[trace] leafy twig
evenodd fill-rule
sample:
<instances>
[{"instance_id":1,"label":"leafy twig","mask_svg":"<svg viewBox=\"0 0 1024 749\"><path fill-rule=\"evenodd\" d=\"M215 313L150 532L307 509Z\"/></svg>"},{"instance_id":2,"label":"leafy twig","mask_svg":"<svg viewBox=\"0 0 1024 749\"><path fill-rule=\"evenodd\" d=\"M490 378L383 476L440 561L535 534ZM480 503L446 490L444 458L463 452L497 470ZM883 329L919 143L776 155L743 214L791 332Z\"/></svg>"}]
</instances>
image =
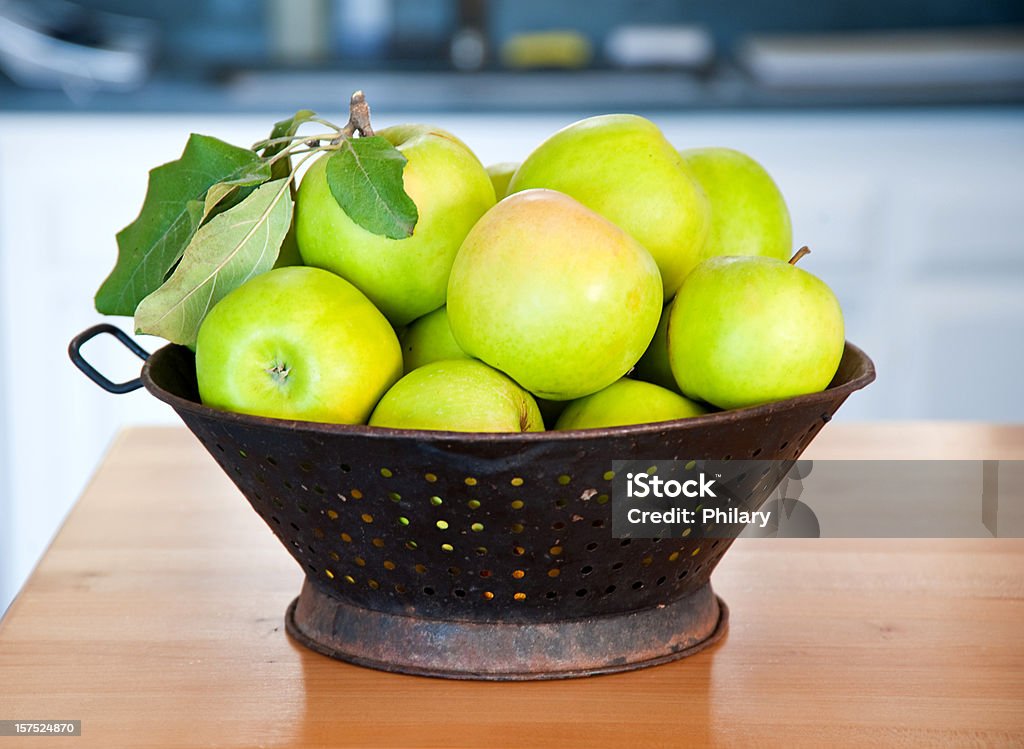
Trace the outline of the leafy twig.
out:
<instances>
[{"instance_id":1,"label":"leafy twig","mask_svg":"<svg viewBox=\"0 0 1024 749\"><path fill-rule=\"evenodd\" d=\"M251 149L255 151L262 151L271 146L290 143L294 141L303 141L311 139L326 140L336 137L337 132L314 135L313 136L298 134L262 140L254 144Z\"/></svg>"},{"instance_id":2,"label":"leafy twig","mask_svg":"<svg viewBox=\"0 0 1024 749\"><path fill-rule=\"evenodd\" d=\"M180 159L153 170L143 207L137 220L118 235L119 261L96 296L97 309L107 314L136 315L137 330L190 346L207 312L215 302L253 276L271 269L292 226L296 179L307 161L318 154L326 156L325 178L336 202L354 223L373 234L399 241L412 235L418 219L417 207L404 188L403 173L407 158L384 137L376 136L370 122L370 109L361 90L351 96L348 122L341 127L304 109L274 125L269 136L245 150L206 136L193 135ZM308 122L317 122L327 130L309 136L296 132Z\"/></svg>"}]
</instances>

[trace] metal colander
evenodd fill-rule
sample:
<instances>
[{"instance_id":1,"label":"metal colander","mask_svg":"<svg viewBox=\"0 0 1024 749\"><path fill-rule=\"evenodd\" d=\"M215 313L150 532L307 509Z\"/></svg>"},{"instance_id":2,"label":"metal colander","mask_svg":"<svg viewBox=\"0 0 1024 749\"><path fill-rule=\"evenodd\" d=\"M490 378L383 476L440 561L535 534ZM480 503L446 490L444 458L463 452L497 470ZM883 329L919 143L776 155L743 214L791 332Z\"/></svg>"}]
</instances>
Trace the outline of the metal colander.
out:
<instances>
[{"instance_id":1,"label":"metal colander","mask_svg":"<svg viewBox=\"0 0 1024 749\"><path fill-rule=\"evenodd\" d=\"M148 357L140 381L153 395L172 406L303 569L307 581L287 613L287 631L306 646L333 657L388 670L456 678L499 679L559 678L630 669L682 657L715 641L724 631L728 611L711 590L708 577L731 543L729 539L617 539L612 537L611 466L613 459L795 460L849 395L874 380L873 364L861 350L848 343L838 372L828 390L762 406L664 423L581 431L499 435L396 430L278 420L218 411L199 404L193 353L171 344ZM112 384L80 358L80 344L102 331L130 340L113 326L96 326L72 341L72 359L99 384L123 392L137 383Z\"/></svg>"}]
</instances>

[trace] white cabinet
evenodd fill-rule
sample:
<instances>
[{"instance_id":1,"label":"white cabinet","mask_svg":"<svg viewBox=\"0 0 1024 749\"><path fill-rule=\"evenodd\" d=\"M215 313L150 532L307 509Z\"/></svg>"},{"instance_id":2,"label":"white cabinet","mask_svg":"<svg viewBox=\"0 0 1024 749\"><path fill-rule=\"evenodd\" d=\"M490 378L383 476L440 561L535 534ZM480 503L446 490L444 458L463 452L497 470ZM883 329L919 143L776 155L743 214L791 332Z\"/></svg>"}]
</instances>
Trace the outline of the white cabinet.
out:
<instances>
[{"instance_id":1,"label":"white cabinet","mask_svg":"<svg viewBox=\"0 0 1024 749\"><path fill-rule=\"evenodd\" d=\"M248 130L244 121L154 117L0 116L0 371L0 446L6 447L0 454L0 612L7 605L87 481L118 427L132 423L175 423L174 412L142 391L118 397L101 391L72 366L65 351L72 335L101 320L93 308L92 296L116 259L115 233L137 215L146 186L148 168L178 156L191 128L248 144L260 138L266 124L261 118ZM107 337L88 344L85 351L100 370L122 381L138 376L141 362ZM143 345L154 349L157 339L142 339ZM131 331L131 322L117 321Z\"/></svg>"},{"instance_id":2,"label":"white cabinet","mask_svg":"<svg viewBox=\"0 0 1024 749\"><path fill-rule=\"evenodd\" d=\"M1024 363L1024 233L1020 229L1024 191L1024 110L978 110L969 112L745 113L651 115L678 146L728 145L754 154L776 177L792 209L796 241L814 249L803 265L835 287L846 312L848 337L864 347L878 364L879 381L845 405L840 419L964 418L1024 422L1024 402L1017 385ZM174 413L141 391L123 397L104 394L71 367L65 345L73 334L99 320L91 296L115 261L114 234L137 215L150 167L178 156L190 131L204 132L244 145L263 137L274 117L5 115L0 118L0 611L4 608L85 483L117 427L129 423L175 423ZM575 118L568 116L430 116L400 118L433 122L460 135L485 162L519 160L543 137ZM125 379L138 374L138 361L111 341L95 342L87 352L103 370Z\"/></svg>"}]
</instances>

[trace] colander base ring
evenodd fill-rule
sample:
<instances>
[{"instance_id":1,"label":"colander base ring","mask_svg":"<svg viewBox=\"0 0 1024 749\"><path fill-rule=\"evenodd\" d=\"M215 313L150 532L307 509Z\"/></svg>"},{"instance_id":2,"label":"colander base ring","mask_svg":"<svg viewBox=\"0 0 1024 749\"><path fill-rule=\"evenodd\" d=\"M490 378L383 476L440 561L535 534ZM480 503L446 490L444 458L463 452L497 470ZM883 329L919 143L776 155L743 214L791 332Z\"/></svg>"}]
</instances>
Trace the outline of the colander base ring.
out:
<instances>
[{"instance_id":1,"label":"colander base ring","mask_svg":"<svg viewBox=\"0 0 1024 749\"><path fill-rule=\"evenodd\" d=\"M301 645L329 657L374 669L415 675L468 680L515 681L572 678L638 669L690 656L721 640L727 630L728 608L707 583L689 595L661 606L598 617L539 623L513 622L475 622L432 619L375 611L346 603L317 589L306 579L299 597L288 607L285 618L286 632Z\"/></svg>"}]
</instances>

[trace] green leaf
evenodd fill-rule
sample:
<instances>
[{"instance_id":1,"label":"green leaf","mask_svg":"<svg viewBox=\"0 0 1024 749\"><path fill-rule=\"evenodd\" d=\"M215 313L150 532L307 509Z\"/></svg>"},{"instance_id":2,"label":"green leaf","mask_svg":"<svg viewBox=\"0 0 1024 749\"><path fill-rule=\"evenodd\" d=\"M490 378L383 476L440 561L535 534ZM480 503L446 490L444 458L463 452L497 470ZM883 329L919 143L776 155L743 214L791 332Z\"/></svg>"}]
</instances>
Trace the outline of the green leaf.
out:
<instances>
[{"instance_id":1,"label":"green leaf","mask_svg":"<svg viewBox=\"0 0 1024 749\"><path fill-rule=\"evenodd\" d=\"M219 183L210 188L206 196L204 203L201 225L209 219L238 205L251 195L261 184L229 186ZM295 195L293 180L291 193L293 200Z\"/></svg>"},{"instance_id":2,"label":"green leaf","mask_svg":"<svg viewBox=\"0 0 1024 749\"><path fill-rule=\"evenodd\" d=\"M204 205L202 219L204 221L211 216L220 204L237 190L237 186L225 183L217 183L209 188L204 199Z\"/></svg>"},{"instance_id":3,"label":"green leaf","mask_svg":"<svg viewBox=\"0 0 1024 749\"><path fill-rule=\"evenodd\" d=\"M199 229L186 249L179 265L167 282L140 302L135 315L136 332L160 336L172 342L194 346L200 325L208 312L220 299L252 277L270 269L274 264L291 223L293 205L288 178L263 184L237 205L217 215Z\"/></svg>"},{"instance_id":4,"label":"green leaf","mask_svg":"<svg viewBox=\"0 0 1024 749\"><path fill-rule=\"evenodd\" d=\"M273 140L279 138L292 136L296 133L300 126L312 120L316 115L315 111L304 109L296 112L292 117L276 122L273 127L268 140ZM287 144L276 144L268 147L264 150L264 156L270 156L275 154L285 148Z\"/></svg>"},{"instance_id":5,"label":"green leaf","mask_svg":"<svg viewBox=\"0 0 1024 749\"><path fill-rule=\"evenodd\" d=\"M97 293L94 304L100 313L114 315L132 315L140 302L162 284L167 273L181 257L204 217L204 199L210 188L219 183L230 185L256 185L270 179L270 168L254 151L234 146L214 137L192 134L180 158L151 170L146 197L138 218L117 235L118 262Z\"/></svg>"},{"instance_id":6,"label":"green leaf","mask_svg":"<svg viewBox=\"0 0 1024 749\"><path fill-rule=\"evenodd\" d=\"M270 140L278 138L295 136L300 126L310 121L317 114L311 110L300 110L290 118L275 123L269 137ZM277 179L287 177L291 170L290 157L280 159L272 165L272 178ZM288 143L280 143L269 146L263 150L263 158L269 158L275 155L288 146Z\"/></svg>"},{"instance_id":7,"label":"green leaf","mask_svg":"<svg viewBox=\"0 0 1024 749\"><path fill-rule=\"evenodd\" d=\"M411 236L418 219L418 212L415 204L405 191L402 174L407 158L382 136L347 138L342 141L338 150L329 156L326 166L326 178L332 194L339 205L352 220L367 231L393 239L402 239Z\"/></svg>"}]
</instances>

